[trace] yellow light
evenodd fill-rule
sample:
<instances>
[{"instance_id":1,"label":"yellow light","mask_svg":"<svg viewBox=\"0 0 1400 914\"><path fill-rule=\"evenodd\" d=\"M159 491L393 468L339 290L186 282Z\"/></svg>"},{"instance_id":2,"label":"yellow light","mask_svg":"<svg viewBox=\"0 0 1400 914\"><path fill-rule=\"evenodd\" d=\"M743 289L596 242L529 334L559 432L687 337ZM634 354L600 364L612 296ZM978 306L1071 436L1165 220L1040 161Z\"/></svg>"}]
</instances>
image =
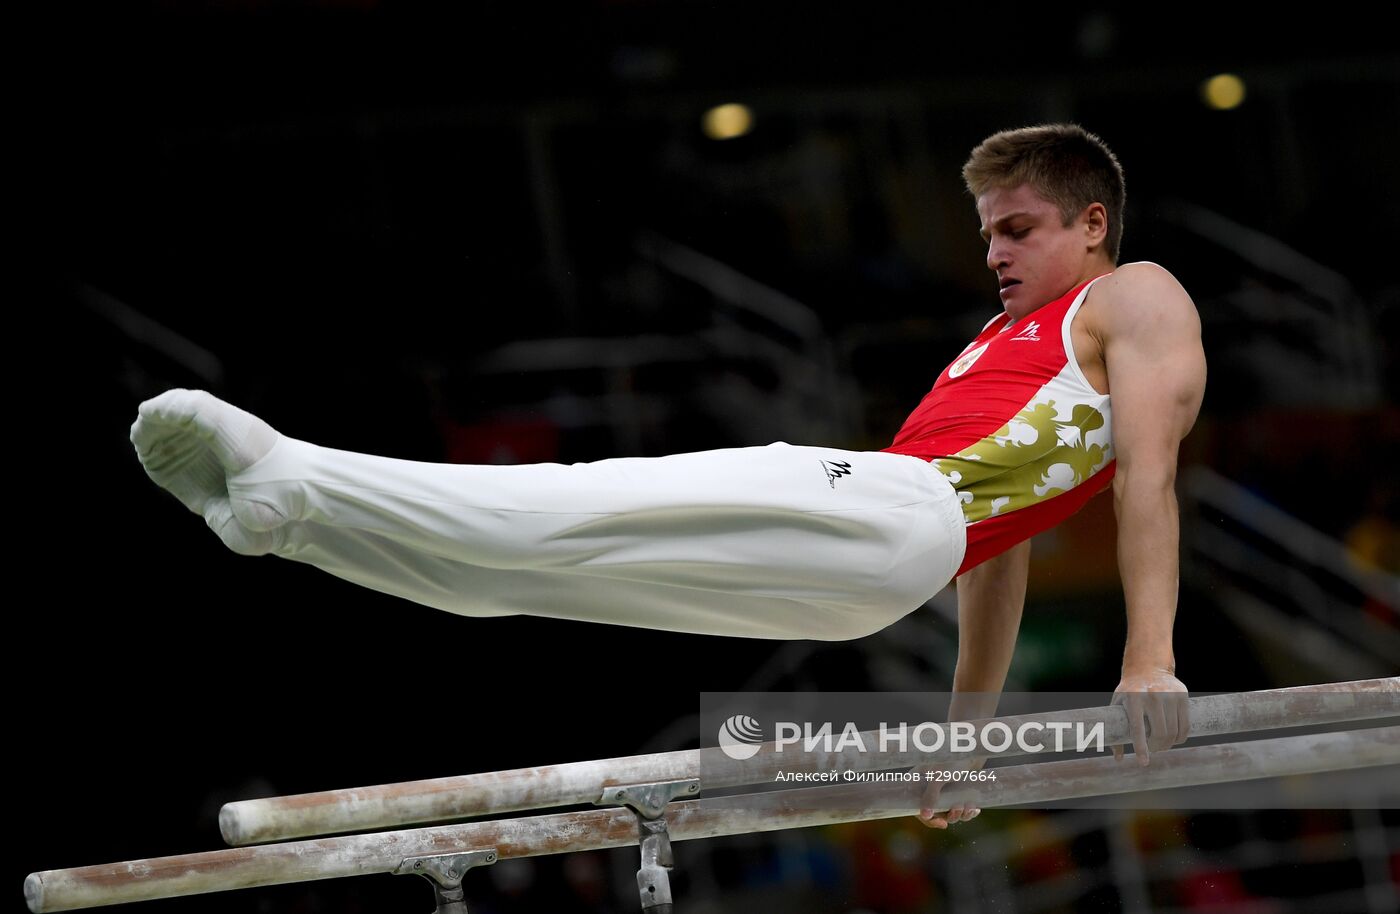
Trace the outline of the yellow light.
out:
<instances>
[{"instance_id":1,"label":"yellow light","mask_svg":"<svg viewBox=\"0 0 1400 914\"><path fill-rule=\"evenodd\" d=\"M702 125L705 135L711 139L720 140L730 139L742 136L752 129L753 118L751 110L746 105L730 103L715 107L706 112L702 120Z\"/></svg>"},{"instance_id":2,"label":"yellow light","mask_svg":"<svg viewBox=\"0 0 1400 914\"><path fill-rule=\"evenodd\" d=\"M1228 110L1238 107L1243 101L1246 95L1244 81L1234 74L1225 73L1214 76L1202 85L1202 96L1208 106L1217 110Z\"/></svg>"}]
</instances>

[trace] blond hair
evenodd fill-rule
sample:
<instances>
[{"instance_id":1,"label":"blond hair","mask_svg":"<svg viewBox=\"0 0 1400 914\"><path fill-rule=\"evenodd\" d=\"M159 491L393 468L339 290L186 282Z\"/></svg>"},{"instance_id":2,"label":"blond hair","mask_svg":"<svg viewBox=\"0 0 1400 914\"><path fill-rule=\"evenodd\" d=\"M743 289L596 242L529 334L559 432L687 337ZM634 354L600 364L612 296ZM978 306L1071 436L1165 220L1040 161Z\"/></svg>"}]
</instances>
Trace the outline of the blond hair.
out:
<instances>
[{"instance_id":1,"label":"blond hair","mask_svg":"<svg viewBox=\"0 0 1400 914\"><path fill-rule=\"evenodd\" d=\"M1064 225L1068 226L1091 203L1102 203L1107 213L1109 224L1104 248L1113 263L1117 264L1122 235L1125 185L1122 169L1116 157L1099 137L1074 124L1048 124L999 132L987 138L973 150L961 172L967 187L975 198L990 188L1007 188L1028 184L1060 210Z\"/></svg>"}]
</instances>

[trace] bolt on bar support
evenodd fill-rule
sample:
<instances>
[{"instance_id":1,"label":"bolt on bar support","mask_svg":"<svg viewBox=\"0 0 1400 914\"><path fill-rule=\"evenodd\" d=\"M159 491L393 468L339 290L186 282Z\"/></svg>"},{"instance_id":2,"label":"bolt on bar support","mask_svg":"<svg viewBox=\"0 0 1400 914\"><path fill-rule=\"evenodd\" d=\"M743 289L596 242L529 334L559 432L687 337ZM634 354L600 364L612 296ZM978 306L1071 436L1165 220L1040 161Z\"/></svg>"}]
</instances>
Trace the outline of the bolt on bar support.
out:
<instances>
[{"instance_id":1,"label":"bolt on bar support","mask_svg":"<svg viewBox=\"0 0 1400 914\"><path fill-rule=\"evenodd\" d=\"M604 790L596 805L605 806L625 805L632 809L637 818L641 853L641 862L637 878L642 910L648 914L673 914L673 902L669 877L674 860L664 812L667 804L680 796L694 796L701 790L698 778L675 781L609 787Z\"/></svg>"},{"instance_id":2,"label":"bolt on bar support","mask_svg":"<svg viewBox=\"0 0 1400 914\"><path fill-rule=\"evenodd\" d=\"M395 875L414 874L423 876L433 883L436 905L435 914L468 914L464 899L462 881L469 870L477 866L494 864L498 858L496 850L482 850L464 853L406 857L395 871Z\"/></svg>"}]
</instances>

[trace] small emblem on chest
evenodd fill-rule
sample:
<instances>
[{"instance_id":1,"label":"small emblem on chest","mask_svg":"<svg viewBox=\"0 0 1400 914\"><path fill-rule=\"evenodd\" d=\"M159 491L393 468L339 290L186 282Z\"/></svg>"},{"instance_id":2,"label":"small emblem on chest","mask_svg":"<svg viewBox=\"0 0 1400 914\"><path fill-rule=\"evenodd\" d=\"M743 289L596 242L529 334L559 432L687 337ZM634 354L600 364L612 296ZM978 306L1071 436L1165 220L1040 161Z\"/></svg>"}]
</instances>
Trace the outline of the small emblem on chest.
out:
<instances>
[{"instance_id":1,"label":"small emblem on chest","mask_svg":"<svg viewBox=\"0 0 1400 914\"><path fill-rule=\"evenodd\" d=\"M985 343L959 357L948 370L948 378L955 378L965 373L987 349L989 344Z\"/></svg>"}]
</instances>

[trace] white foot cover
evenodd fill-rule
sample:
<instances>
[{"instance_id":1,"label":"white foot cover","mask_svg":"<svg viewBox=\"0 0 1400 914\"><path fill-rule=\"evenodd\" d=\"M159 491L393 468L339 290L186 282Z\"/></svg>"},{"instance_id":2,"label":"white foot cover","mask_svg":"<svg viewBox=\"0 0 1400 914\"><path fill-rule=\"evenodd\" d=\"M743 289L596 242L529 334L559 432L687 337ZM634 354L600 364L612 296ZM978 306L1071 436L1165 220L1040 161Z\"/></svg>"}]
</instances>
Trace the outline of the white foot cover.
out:
<instances>
[{"instance_id":1,"label":"white foot cover","mask_svg":"<svg viewBox=\"0 0 1400 914\"><path fill-rule=\"evenodd\" d=\"M261 419L200 390L172 389L140 404L130 437L146 474L204 520L229 548L242 555L263 555L278 547L282 532L275 528L286 521L269 506L241 500L231 504L226 483L227 476L241 471L268 454L280 435Z\"/></svg>"}]
</instances>

